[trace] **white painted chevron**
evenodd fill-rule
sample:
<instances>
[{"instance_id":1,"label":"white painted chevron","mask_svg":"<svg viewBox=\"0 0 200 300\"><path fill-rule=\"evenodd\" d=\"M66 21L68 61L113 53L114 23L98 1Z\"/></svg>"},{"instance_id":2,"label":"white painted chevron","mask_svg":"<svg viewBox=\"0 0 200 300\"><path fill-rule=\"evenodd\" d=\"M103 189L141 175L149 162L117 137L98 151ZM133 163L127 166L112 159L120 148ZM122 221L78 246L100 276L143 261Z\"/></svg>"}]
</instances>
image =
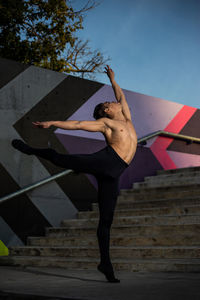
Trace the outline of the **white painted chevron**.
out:
<instances>
[{"instance_id":1,"label":"white painted chevron","mask_svg":"<svg viewBox=\"0 0 200 300\"><path fill-rule=\"evenodd\" d=\"M0 159L2 164L15 181L22 187L26 185L37 181L50 175L37 158L24 155L13 149L10 144L12 139L20 137L13 126L16 122L34 106L38 103L49 93L66 78L66 75L36 67L31 66L0 89L0 125L1 131L0 135L1 149ZM31 192L28 195L31 200L38 209L53 226L57 226L62 218L74 217L77 211L73 204L70 200L57 184L55 181L47 185L37 189L37 191ZM48 193L48 200L47 197L47 191Z\"/></svg>"}]
</instances>

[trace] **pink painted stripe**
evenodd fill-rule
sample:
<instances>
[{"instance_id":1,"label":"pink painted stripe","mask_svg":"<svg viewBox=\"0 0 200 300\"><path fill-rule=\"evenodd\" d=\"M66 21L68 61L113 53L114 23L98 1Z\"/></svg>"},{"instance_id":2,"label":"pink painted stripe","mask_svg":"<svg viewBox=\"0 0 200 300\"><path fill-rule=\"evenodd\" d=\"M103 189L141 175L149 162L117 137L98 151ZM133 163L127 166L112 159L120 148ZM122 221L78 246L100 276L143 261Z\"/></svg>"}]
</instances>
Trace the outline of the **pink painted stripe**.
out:
<instances>
[{"instance_id":1,"label":"pink painted stripe","mask_svg":"<svg viewBox=\"0 0 200 300\"><path fill-rule=\"evenodd\" d=\"M155 140L155 141L150 148L153 153L160 163L164 169L173 169L178 168L168 154L166 150L173 140L173 138L159 137ZM179 133L195 112L196 112L197 108L190 107L185 105L181 109L164 130L167 131L175 133Z\"/></svg>"},{"instance_id":2,"label":"pink painted stripe","mask_svg":"<svg viewBox=\"0 0 200 300\"><path fill-rule=\"evenodd\" d=\"M163 130L168 131L175 133L179 133L186 124L190 119L192 116L197 110L197 108L195 108L184 105L181 109L167 126L167 127Z\"/></svg>"},{"instance_id":3,"label":"pink painted stripe","mask_svg":"<svg viewBox=\"0 0 200 300\"><path fill-rule=\"evenodd\" d=\"M177 167L173 161L168 154L166 150L166 144L165 140L167 139L168 141L168 138L162 137L158 137L155 142L154 142L150 148L154 155L165 170L170 169L176 169Z\"/></svg>"}]
</instances>

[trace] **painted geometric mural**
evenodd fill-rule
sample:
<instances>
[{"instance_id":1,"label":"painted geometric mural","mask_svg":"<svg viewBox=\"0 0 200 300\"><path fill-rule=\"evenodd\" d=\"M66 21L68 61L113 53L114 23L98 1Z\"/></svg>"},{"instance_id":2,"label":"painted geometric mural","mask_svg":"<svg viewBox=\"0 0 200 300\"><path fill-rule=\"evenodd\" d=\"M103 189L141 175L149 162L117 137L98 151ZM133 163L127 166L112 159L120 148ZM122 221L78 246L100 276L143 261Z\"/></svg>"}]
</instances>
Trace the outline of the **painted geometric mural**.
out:
<instances>
[{"instance_id":1,"label":"painted geometric mural","mask_svg":"<svg viewBox=\"0 0 200 300\"><path fill-rule=\"evenodd\" d=\"M91 153L97 151L106 145L100 133L81 131L68 131L52 128L45 130L36 129L32 126L31 121L60 120L93 120L92 116L95 105L102 101L114 101L114 94L111 86L96 82L75 77L36 67L22 64L4 59L0 59L0 122L1 128L0 137L1 143L0 166L0 178L1 182L0 197L17 190L24 186L64 170L42 159L22 154L11 147L11 139L20 138L34 147L52 147L62 153ZM27 236L42 235L47 226L59 226L61 220L75 217L78 210L90 210L92 202L97 202L97 188L95 178L88 174L77 174L73 173L40 187L24 195L19 196L4 203L0 204L0 238L6 246L25 244ZM196 137L200 137L199 127L200 113L199 109L130 91L124 90L132 115L138 138L142 137L158 130L164 130ZM188 144L182 141L164 137L157 137L148 141L146 145L139 145L134 159L122 176L120 182L120 188L131 188L134 182L142 181L145 176L155 175L157 170L195 166L200 166L200 148L198 144Z\"/></svg>"}]
</instances>

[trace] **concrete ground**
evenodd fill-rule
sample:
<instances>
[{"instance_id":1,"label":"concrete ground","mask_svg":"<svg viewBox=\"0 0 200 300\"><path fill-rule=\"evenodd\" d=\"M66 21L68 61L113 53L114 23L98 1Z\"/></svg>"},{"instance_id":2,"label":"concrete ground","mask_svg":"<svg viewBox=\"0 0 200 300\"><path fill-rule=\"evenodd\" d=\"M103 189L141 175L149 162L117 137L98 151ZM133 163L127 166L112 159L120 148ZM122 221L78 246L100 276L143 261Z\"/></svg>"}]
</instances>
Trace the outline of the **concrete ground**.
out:
<instances>
[{"instance_id":1,"label":"concrete ground","mask_svg":"<svg viewBox=\"0 0 200 300\"><path fill-rule=\"evenodd\" d=\"M61 299L88 300L92 299L97 300L173 300L200 300L200 273L135 273L121 271L116 273L116 277L120 279L121 283L109 283L105 280L103 275L97 271L79 270L81 271L52 268L26 267L28 268L0 266L0 299L4 300L18 299L16 300L31 299L51 299L57 300Z\"/></svg>"}]
</instances>

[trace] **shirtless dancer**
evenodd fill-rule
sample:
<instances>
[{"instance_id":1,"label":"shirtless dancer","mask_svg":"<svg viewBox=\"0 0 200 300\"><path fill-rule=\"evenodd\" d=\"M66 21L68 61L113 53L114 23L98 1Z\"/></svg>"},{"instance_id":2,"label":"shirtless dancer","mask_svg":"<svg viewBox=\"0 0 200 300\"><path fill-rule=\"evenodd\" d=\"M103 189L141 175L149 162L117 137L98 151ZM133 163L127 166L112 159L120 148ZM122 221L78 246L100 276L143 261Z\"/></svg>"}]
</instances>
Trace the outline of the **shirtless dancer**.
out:
<instances>
[{"instance_id":1,"label":"shirtless dancer","mask_svg":"<svg viewBox=\"0 0 200 300\"><path fill-rule=\"evenodd\" d=\"M109 282L121 282L115 278L113 269L109 254L110 230L113 219L114 211L118 194L118 184L120 176L130 163L135 155L137 144L137 138L135 130L131 120L131 115L124 93L115 80L113 71L108 65L105 69L113 88L117 102L106 102L98 104L95 108L93 115L96 121L61 121L33 122L33 125L39 128L47 128L53 126L67 130L82 130L94 132L101 132L104 136L107 143L107 146L101 150L92 154L68 155L60 154L51 148L43 149L34 148L29 146L20 140L12 140L13 147L26 154L31 155L35 155L44 158L61 167L68 169L72 169L76 172L80 172L93 174L96 177L98 184L99 225L98 223L97 234L100 253L100 263L97 268L104 274Z\"/></svg>"}]
</instances>

